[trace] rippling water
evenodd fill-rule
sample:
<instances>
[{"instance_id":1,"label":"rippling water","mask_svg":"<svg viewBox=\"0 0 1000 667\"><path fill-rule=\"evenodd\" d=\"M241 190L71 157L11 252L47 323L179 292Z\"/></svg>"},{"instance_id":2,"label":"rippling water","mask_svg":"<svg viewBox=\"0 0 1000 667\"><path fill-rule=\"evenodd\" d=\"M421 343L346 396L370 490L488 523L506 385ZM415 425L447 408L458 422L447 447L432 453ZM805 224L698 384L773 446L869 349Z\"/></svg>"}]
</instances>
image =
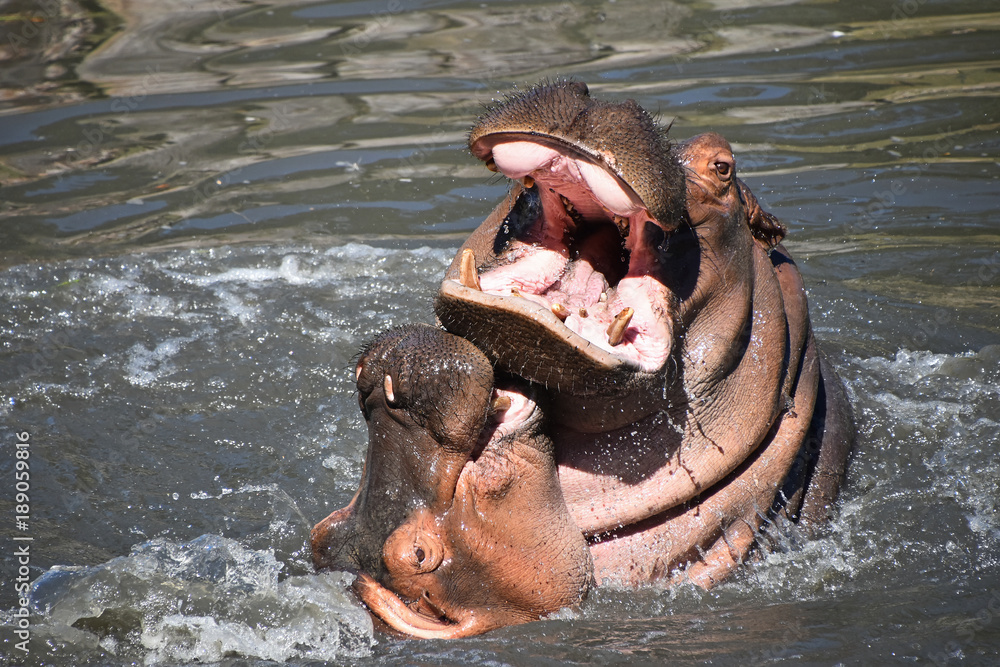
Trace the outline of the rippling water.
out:
<instances>
[{"instance_id":1,"label":"rippling water","mask_svg":"<svg viewBox=\"0 0 1000 667\"><path fill-rule=\"evenodd\" d=\"M995 664L1000 646L1000 226L1000 13L992 2L602 2L551 3L375 2L115 2L116 14L65 1L0 3L5 64L0 80L0 474L3 478L2 662L33 664L348 662L359 664L539 663L820 664ZM710 128L729 137L750 187L791 227L787 245L798 258L810 291L814 328L848 384L862 433L839 514L824 538L810 542L781 525L770 536L775 550L717 589L600 589L580 608L541 622L454 642L398 641L374 630L338 574L312 575L306 542L311 525L350 499L359 478L365 438L351 380L352 356L373 333L399 323L432 320L431 299L455 249L506 190L464 151L464 133L482 104L511 86L562 75L584 79L599 96L632 97L661 116L679 139ZM17 650L14 525L15 433L30 433L30 504L31 654Z\"/></svg>"}]
</instances>

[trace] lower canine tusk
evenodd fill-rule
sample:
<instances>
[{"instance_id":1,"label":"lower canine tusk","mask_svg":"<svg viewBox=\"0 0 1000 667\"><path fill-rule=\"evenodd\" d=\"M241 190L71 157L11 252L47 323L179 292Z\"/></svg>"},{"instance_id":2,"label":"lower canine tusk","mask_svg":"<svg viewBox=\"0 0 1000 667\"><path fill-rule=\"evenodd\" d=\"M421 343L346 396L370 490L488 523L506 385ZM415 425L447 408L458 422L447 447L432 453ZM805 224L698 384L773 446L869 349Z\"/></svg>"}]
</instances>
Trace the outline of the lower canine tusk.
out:
<instances>
[{"instance_id":1,"label":"lower canine tusk","mask_svg":"<svg viewBox=\"0 0 1000 667\"><path fill-rule=\"evenodd\" d=\"M477 270L475 256L473 250L467 248L463 250L460 265L460 275L459 277L461 284L468 288L480 291L482 290Z\"/></svg>"},{"instance_id":2,"label":"lower canine tusk","mask_svg":"<svg viewBox=\"0 0 1000 667\"><path fill-rule=\"evenodd\" d=\"M621 343L625 332L633 316L634 311L631 307L627 307L617 314L607 330L608 339L610 345L615 346Z\"/></svg>"},{"instance_id":3,"label":"lower canine tusk","mask_svg":"<svg viewBox=\"0 0 1000 667\"><path fill-rule=\"evenodd\" d=\"M492 399L489 411L490 416L510 409L512 402L509 396L501 395L497 395Z\"/></svg>"}]
</instances>

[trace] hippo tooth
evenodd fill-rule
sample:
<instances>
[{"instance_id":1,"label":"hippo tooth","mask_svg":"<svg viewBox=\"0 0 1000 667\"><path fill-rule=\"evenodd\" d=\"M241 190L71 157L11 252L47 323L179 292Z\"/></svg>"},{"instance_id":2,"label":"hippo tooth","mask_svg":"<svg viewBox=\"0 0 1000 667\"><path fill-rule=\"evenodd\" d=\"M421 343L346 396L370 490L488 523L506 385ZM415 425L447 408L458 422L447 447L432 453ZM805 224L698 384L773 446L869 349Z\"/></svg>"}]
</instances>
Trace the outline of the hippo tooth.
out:
<instances>
[{"instance_id":1,"label":"hippo tooth","mask_svg":"<svg viewBox=\"0 0 1000 667\"><path fill-rule=\"evenodd\" d=\"M620 234L623 238L627 238L629 234L629 220L623 216L615 215L614 218L614 222L618 229Z\"/></svg>"},{"instance_id":2,"label":"hippo tooth","mask_svg":"<svg viewBox=\"0 0 1000 667\"><path fill-rule=\"evenodd\" d=\"M512 297L513 296L520 297L522 297L522 295L518 289L513 287L510 289Z\"/></svg>"},{"instance_id":3,"label":"hippo tooth","mask_svg":"<svg viewBox=\"0 0 1000 667\"><path fill-rule=\"evenodd\" d=\"M633 308L627 307L617 314L607 330L610 345L615 346L621 342L634 313Z\"/></svg>"},{"instance_id":4,"label":"hippo tooth","mask_svg":"<svg viewBox=\"0 0 1000 667\"><path fill-rule=\"evenodd\" d=\"M495 173L498 172L498 168L494 159L491 155L486 161L485 164L490 171Z\"/></svg>"},{"instance_id":5,"label":"hippo tooth","mask_svg":"<svg viewBox=\"0 0 1000 667\"><path fill-rule=\"evenodd\" d=\"M531 176L527 175L523 179L523 184L526 189L530 189L534 187L534 180Z\"/></svg>"},{"instance_id":6,"label":"hippo tooth","mask_svg":"<svg viewBox=\"0 0 1000 667\"><path fill-rule=\"evenodd\" d=\"M553 313L562 321L566 320L570 313L566 307L560 303L553 303L550 308Z\"/></svg>"},{"instance_id":7,"label":"hippo tooth","mask_svg":"<svg viewBox=\"0 0 1000 667\"><path fill-rule=\"evenodd\" d=\"M567 213L571 215L575 212L575 208L571 201L565 196L560 194L560 199Z\"/></svg>"},{"instance_id":8,"label":"hippo tooth","mask_svg":"<svg viewBox=\"0 0 1000 667\"><path fill-rule=\"evenodd\" d=\"M491 415L508 410L511 406L512 402L509 396L498 395L493 398L490 407L490 413Z\"/></svg>"},{"instance_id":9,"label":"hippo tooth","mask_svg":"<svg viewBox=\"0 0 1000 667\"><path fill-rule=\"evenodd\" d=\"M460 265L460 280L461 284L468 288L482 291L477 269L475 255L472 249L467 248L463 250Z\"/></svg>"},{"instance_id":10,"label":"hippo tooth","mask_svg":"<svg viewBox=\"0 0 1000 667\"><path fill-rule=\"evenodd\" d=\"M576 209L570 200L564 195L560 194L560 199L565 211L571 220L578 225L583 222L583 216Z\"/></svg>"},{"instance_id":11,"label":"hippo tooth","mask_svg":"<svg viewBox=\"0 0 1000 667\"><path fill-rule=\"evenodd\" d=\"M393 383L390 375L386 374L384 377L383 386L383 390L384 396L386 400L390 405L394 404L395 400L393 388Z\"/></svg>"},{"instance_id":12,"label":"hippo tooth","mask_svg":"<svg viewBox=\"0 0 1000 667\"><path fill-rule=\"evenodd\" d=\"M606 292L602 292L599 297L599 302L603 303L607 301L607 294Z\"/></svg>"},{"instance_id":13,"label":"hippo tooth","mask_svg":"<svg viewBox=\"0 0 1000 667\"><path fill-rule=\"evenodd\" d=\"M579 312L579 316L582 318L586 318L588 315L587 309L581 307L578 312Z\"/></svg>"}]
</instances>

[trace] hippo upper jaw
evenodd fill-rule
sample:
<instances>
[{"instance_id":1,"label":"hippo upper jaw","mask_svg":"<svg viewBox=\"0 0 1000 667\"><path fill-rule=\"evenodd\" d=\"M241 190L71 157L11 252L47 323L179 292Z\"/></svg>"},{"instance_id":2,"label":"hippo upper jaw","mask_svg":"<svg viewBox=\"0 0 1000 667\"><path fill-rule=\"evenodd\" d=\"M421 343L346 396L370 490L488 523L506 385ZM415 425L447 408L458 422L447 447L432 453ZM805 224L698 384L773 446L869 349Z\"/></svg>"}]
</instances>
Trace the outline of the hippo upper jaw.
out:
<instances>
[{"instance_id":1,"label":"hippo upper jaw","mask_svg":"<svg viewBox=\"0 0 1000 667\"><path fill-rule=\"evenodd\" d=\"M613 104L592 100L582 84L564 83L536 88L501 105L484 116L470 134L469 149L489 167L517 183L507 198L474 234L447 273L435 309L444 327L476 343L501 368L573 397L619 397L631 387L662 388L678 334L679 300L666 275L677 270L666 246L687 231L684 172L666 139L649 116L632 102Z\"/></svg>"},{"instance_id":2,"label":"hippo upper jaw","mask_svg":"<svg viewBox=\"0 0 1000 667\"><path fill-rule=\"evenodd\" d=\"M513 95L487 110L470 131L469 149L493 171L502 171L508 178L541 180L562 193L584 216L593 217L598 210L621 223L625 220L641 223L649 219L666 230L676 229L683 221L685 193L683 173L672 153L665 134L652 117L633 100L613 103L590 98L588 87L583 82L562 81L534 87L521 94Z\"/></svg>"}]
</instances>

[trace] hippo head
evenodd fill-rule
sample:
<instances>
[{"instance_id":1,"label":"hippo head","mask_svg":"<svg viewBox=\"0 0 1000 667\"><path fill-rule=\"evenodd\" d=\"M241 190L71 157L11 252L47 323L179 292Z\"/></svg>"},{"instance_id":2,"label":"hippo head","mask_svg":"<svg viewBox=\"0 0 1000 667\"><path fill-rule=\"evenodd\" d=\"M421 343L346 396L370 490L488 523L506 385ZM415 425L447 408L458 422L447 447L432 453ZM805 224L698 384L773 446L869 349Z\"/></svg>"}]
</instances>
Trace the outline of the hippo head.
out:
<instances>
[{"instance_id":1,"label":"hippo head","mask_svg":"<svg viewBox=\"0 0 1000 667\"><path fill-rule=\"evenodd\" d=\"M732 150L719 135L702 135L682 144L671 144L649 114L631 100L618 104L591 99L585 83L562 82L536 87L502 102L481 117L470 133L469 149L489 167L515 181L514 188L464 245L446 275L434 309L444 328L474 342L499 368L540 384L553 393L552 418L582 430L604 430L625 425L663 408L664 401L687 402L696 397L698 384L711 385L713 371L725 376L729 369L704 368L682 378L692 324L711 299L720 322L713 323L716 331L743 327L752 283L754 232L769 245L780 239L780 224L760 211L748 190L736 179Z\"/></svg>"},{"instance_id":2,"label":"hippo head","mask_svg":"<svg viewBox=\"0 0 1000 667\"><path fill-rule=\"evenodd\" d=\"M384 332L362 352L356 369L361 408L369 429L369 447L359 490L349 505L314 526L311 539L315 568L348 570L358 574L353 588L373 613L397 631L424 638L460 637L531 620L580 601L588 590L593 571L586 543L570 519L556 476L552 442L543 432L543 414L529 393L512 384L496 386L491 363L471 343L435 328L419 324Z\"/></svg>"}]
</instances>

